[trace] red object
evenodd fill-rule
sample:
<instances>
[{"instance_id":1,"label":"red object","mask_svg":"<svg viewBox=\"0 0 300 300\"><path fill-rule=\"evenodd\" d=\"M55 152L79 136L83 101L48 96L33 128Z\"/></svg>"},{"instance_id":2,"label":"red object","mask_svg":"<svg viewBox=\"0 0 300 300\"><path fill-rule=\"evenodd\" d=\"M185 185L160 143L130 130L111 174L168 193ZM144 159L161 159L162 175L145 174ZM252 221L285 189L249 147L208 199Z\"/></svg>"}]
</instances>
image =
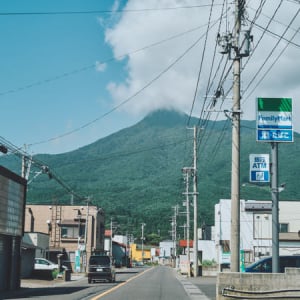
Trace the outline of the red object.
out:
<instances>
[{"instance_id":1,"label":"red object","mask_svg":"<svg viewBox=\"0 0 300 300\"><path fill-rule=\"evenodd\" d=\"M179 246L182 247L187 247L187 240L179 240ZM193 246L193 240L189 240L189 245L191 249Z\"/></svg>"}]
</instances>

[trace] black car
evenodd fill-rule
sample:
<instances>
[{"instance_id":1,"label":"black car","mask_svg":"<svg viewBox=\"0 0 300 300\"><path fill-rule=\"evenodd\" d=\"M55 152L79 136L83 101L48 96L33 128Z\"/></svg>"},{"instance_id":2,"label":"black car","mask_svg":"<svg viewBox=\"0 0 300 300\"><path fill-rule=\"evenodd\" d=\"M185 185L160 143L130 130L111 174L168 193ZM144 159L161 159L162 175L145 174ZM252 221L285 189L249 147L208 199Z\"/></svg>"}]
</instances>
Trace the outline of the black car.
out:
<instances>
[{"instance_id":1,"label":"black car","mask_svg":"<svg viewBox=\"0 0 300 300\"><path fill-rule=\"evenodd\" d=\"M88 283L91 283L95 281L105 280L111 282L115 282L116 278L116 274L114 265L113 264L112 259L110 256L104 255L92 255L89 260L88 275Z\"/></svg>"}]
</instances>

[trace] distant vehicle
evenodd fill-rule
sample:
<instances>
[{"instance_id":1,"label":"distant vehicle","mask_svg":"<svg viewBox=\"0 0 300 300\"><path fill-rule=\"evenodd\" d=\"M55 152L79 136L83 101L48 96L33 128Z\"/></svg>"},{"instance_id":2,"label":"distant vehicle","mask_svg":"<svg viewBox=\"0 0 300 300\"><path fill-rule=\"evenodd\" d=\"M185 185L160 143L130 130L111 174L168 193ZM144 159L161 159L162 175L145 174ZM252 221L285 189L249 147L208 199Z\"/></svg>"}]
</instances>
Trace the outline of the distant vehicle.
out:
<instances>
[{"instance_id":1,"label":"distant vehicle","mask_svg":"<svg viewBox=\"0 0 300 300\"><path fill-rule=\"evenodd\" d=\"M263 273L272 273L272 257L265 257L256 262L253 263L245 268L245 272L258 273L256 272ZM292 256L280 256L279 259L279 270L280 274L285 272L285 268L289 267L300 268L300 255L294 255Z\"/></svg>"},{"instance_id":2,"label":"distant vehicle","mask_svg":"<svg viewBox=\"0 0 300 300\"><path fill-rule=\"evenodd\" d=\"M112 259L110 256L104 255L92 255L89 260L88 275L88 283L91 283L95 281L106 280L110 282L115 282L116 278L116 274L114 265L113 264Z\"/></svg>"},{"instance_id":3,"label":"distant vehicle","mask_svg":"<svg viewBox=\"0 0 300 300\"><path fill-rule=\"evenodd\" d=\"M56 264L46 259L42 258L35 258L34 270L57 270L58 268L58 264Z\"/></svg>"}]
</instances>

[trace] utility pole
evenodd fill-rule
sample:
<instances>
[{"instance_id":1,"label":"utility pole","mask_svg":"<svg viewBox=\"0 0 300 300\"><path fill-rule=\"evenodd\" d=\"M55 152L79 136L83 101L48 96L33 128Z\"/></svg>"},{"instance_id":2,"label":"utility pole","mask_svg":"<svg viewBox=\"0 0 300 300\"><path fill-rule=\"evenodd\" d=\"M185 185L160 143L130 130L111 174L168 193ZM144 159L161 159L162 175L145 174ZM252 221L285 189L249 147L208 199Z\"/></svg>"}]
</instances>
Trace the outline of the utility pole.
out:
<instances>
[{"instance_id":1,"label":"utility pole","mask_svg":"<svg viewBox=\"0 0 300 300\"><path fill-rule=\"evenodd\" d=\"M240 268L240 116L241 112L240 107L240 60L239 41L241 22L242 5L243 1L239 0L235 0L235 12L234 45L235 55L233 63L233 96L232 119L232 163L231 186L231 243L230 247L231 253L231 272L239 272Z\"/></svg>"},{"instance_id":2,"label":"utility pole","mask_svg":"<svg viewBox=\"0 0 300 300\"><path fill-rule=\"evenodd\" d=\"M241 21L244 16L245 4L245 0L234 0L235 10L235 17L233 35L230 32L223 35L218 34L218 43L221 48L220 54L229 54L229 58L233 60L233 104L231 113L232 129L232 160L231 183L231 240L230 244L231 258L231 272L240 272L240 117L241 113L240 100L240 85L241 79L240 68L241 58L244 57L249 56L250 52L250 43L253 38L250 34L250 30L243 31L242 42L240 45L241 29ZM232 48L234 53L232 59Z\"/></svg>"},{"instance_id":3,"label":"utility pole","mask_svg":"<svg viewBox=\"0 0 300 300\"><path fill-rule=\"evenodd\" d=\"M30 157L30 158L25 155L22 155L22 165L21 176L27 180L28 180L31 166L32 162L32 157ZM24 145L25 151L26 153L27 149L27 145Z\"/></svg>"},{"instance_id":4,"label":"utility pole","mask_svg":"<svg viewBox=\"0 0 300 300\"><path fill-rule=\"evenodd\" d=\"M110 247L110 256L113 257L112 246L113 242L112 244L113 232L113 221L111 216L110 228L111 232Z\"/></svg>"},{"instance_id":5,"label":"utility pole","mask_svg":"<svg viewBox=\"0 0 300 300\"><path fill-rule=\"evenodd\" d=\"M141 224L142 228L142 238L141 236L142 242L142 262L144 262L144 226L147 224L143 223Z\"/></svg>"},{"instance_id":6,"label":"utility pole","mask_svg":"<svg viewBox=\"0 0 300 300\"><path fill-rule=\"evenodd\" d=\"M279 273L279 200L278 177L278 143L272 141L271 146L272 163L271 168L271 183L272 205L272 273Z\"/></svg>"},{"instance_id":7,"label":"utility pole","mask_svg":"<svg viewBox=\"0 0 300 300\"><path fill-rule=\"evenodd\" d=\"M88 253L87 249L88 235L88 231L89 215L89 206L90 198L88 197L86 201L87 202L86 207L86 214L85 231L84 241L85 245L85 272L87 269L87 261ZM90 250L90 248L88 249ZM88 252L90 253L90 251Z\"/></svg>"},{"instance_id":8,"label":"utility pole","mask_svg":"<svg viewBox=\"0 0 300 300\"><path fill-rule=\"evenodd\" d=\"M197 200L198 202L197 195L198 195L197 190L197 128L198 127L194 126L194 151L193 158L194 156L193 169L193 195L194 215L194 236L193 240L194 256L194 277L198 277L198 220L197 222L198 216L198 209Z\"/></svg>"},{"instance_id":9,"label":"utility pole","mask_svg":"<svg viewBox=\"0 0 300 300\"><path fill-rule=\"evenodd\" d=\"M175 268L176 263L177 251L177 243L176 245L177 239L177 223L178 209L178 205L177 205L173 207L174 211L174 214L172 218L172 234L173 252L174 264L173 264Z\"/></svg>"},{"instance_id":10,"label":"utility pole","mask_svg":"<svg viewBox=\"0 0 300 300\"><path fill-rule=\"evenodd\" d=\"M190 228L190 217L189 198L189 173L191 172L191 168L189 168L185 167L184 169L183 167L183 171L186 176L186 192L184 193L182 193L186 195L186 213L187 219L186 230L186 234L187 248L186 246L188 265L188 276L190 276L190 236L190 232L189 234Z\"/></svg>"}]
</instances>

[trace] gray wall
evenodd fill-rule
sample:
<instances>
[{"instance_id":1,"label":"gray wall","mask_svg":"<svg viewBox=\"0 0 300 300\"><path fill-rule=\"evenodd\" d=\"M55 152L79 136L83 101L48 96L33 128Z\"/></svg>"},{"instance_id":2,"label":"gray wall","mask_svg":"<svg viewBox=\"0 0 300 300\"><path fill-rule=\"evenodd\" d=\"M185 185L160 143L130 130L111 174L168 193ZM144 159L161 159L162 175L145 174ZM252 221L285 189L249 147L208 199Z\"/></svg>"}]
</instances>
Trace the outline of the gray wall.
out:
<instances>
[{"instance_id":1,"label":"gray wall","mask_svg":"<svg viewBox=\"0 0 300 300\"><path fill-rule=\"evenodd\" d=\"M230 273L218 273L217 278L217 292L216 290L217 300L240 298L245 300L247 296L255 299L255 296L260 299L276 296L276 299L285 299L290 298L293 296L299 296L300 292L300 269L292 268L286 268L286 273Z\"/></svg>"}]
</instances>

